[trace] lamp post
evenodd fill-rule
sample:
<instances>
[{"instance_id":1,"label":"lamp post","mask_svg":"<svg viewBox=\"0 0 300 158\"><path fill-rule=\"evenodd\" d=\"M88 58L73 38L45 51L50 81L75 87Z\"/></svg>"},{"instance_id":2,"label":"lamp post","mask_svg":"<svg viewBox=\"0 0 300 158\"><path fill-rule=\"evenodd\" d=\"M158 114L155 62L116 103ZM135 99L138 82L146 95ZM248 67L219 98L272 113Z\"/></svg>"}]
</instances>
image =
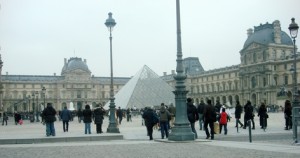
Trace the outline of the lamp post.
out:
<instances>
[{"instance_id":1,"label":"lamp post","mask_svg":"<svg viewBox=\"0 0 300 158\"><path fill-rule=\"evenodd\" d=\"M32 100L33 98L32 105L32 116L33 114L32 122L34 122L35 118L35 112L36 114L35 107L35 99L34 101L35 97L35 93L33 91L32 96Z\"/></svg>"},{"instance_id":2,"label":"lamp post","mask_svg":"<svg viewBox=\"0 0 300 158\"><path fill-rule=\"evenodd\" d=\"M38 95L39 95L38 91L35 92L36 100L36 107L37 105L36 110L36 119L37 117L36 122L37 122L41 121L39 119L39 110L38 99Z\"/></svg>"},{"instance_id":3,"label":"lamp post","mask_svg":"<svg viewBox=\"0 0 300 158\"><path fill-rule=\"evenodd\" d=\"M195 136L191 129L190 124L187 118L187 114L186 95L188 92L184 83L186 78L186 74L184 74L184 69L183 65L182 52L181 37L180 6L180 0L176 0L176 8L177 30L177 65L176 70L177 74L174 77L174 78L176 82L174 94L175 94L176 113L176 117L174 125L170 134L168 138L168 140L178 141L182 141L195 140Z\"/></svg>"},{"instance_id":4,"label":"lamp post","mask_svg":"<svg viewBox=\"0 0 300 158\"><path fill-rule=\"evenodd\" d=\"M109 104L110 110L110 116L109 125L107 129L107 133L120 133L119 128L117 126L115 118L115 104L114 99L115 101L114 94L113 76L113 68L112 51L112 33L113 28L116 24L115 20L112 18L112 14L111 12L107 14L109 16L105 23L105 24L109 30L110 34L110 38L109 36L110 42L110 58L111 76L110 93L110 106Z\"/></svg>"},{"instance_id":5,"label":"lamp post","mask_svg":"<svg viewBox=\"0 0 300 158\"><path fill-rule=\"evenodd\" d=\"M44 87L42 89L43 98L44 100L43 107L45 110L45 102L46 88Z\"/></svg>"},{"instance_id":6,"label":"lamp post","mask_svg":"<svg viewBox=\"0 0 300 158\"><path fill-rule=\"evenodd\" d=\"M3 93L2 78L2 72L3 62L1 58L1 53L0 55L0 111L4 110L3 109L3 104L2 106L3 102L2 104L3 98L2 93ZM0 49L1 51L1 46Z\"/></svg>"},{"instance_id":7,"label":"lamp post","mask_svg":"<svg viewBox=\"0 0 300 158\"><path fill-rule=\"evenodd\" d=\"M297 85L297 62L296 45L296 39L298 32L299 26L295 22L295 18L292 18L291 21L292 21L290 25L289 26L290 34L293 40L294 48L293 52L294 50L293 58L294 56L293 67L293 86L294 90L293 99L292 118L293 126L293 138L295 143L298 143L297 132L297 127L298 121L297 117L300 117L300 110L299 101L298 97L299 97Z\"/></svg>"}]
</instances>

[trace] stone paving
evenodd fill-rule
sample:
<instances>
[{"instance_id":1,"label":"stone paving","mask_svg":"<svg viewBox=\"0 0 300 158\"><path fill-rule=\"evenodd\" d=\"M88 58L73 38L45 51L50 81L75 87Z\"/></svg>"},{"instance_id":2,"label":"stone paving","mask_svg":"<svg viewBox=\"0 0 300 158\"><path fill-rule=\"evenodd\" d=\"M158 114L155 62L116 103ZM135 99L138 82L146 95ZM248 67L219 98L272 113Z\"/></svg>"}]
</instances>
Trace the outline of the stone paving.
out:
<instances>
[{"instance_id":1,"label":"stone paving","mask_svg":"<svg viewBox=\"0 0 300 158\"><path fill-rule=\"evenodd\" d=\"M137 157L208 157L246 157L300 157L300 146L292 144L292 131L287 131L283 130L284 126L284 122L283 113L269 113L268 128L264 131L258 127L258 116L255 117L256 129L252 131L253 136L252 143L249 143L248 134L248 130L242 129L237 133L233 119L228 124L228 135L219 134L215 136L215 140L206 140L204 131L199 131L199 124L195 123L199 139L191 142L175 142L160 139L160 131L154 130L154 141L149 141L146 132L145 126L141 126L142 122L140 117L133 117L133 122L128 122L124 119L122 123L119 127L121 134L115 134L105 133L103 134L95 134L95 126L92 126L92 135L84 135L84 123L78 123L76 119L70 123L69 132L62 132L62 122L55 122L56 133L57 137L98 137L105 137L109 136L122 135L122 139L92 141L39 143L33 144L0 144L0 158L12 157L14 158L41 157L45 158L56 157L70 157L74 158L85 157L128 157L132 158ZM25 120L23 125L14 125L10 118L8 126L0 126L0 141L4 139L45 138L45 126L40 123L30 123ZM103 127L105 131L108 126L108 118L105 118Z\"/></svg>"}]
</instances>

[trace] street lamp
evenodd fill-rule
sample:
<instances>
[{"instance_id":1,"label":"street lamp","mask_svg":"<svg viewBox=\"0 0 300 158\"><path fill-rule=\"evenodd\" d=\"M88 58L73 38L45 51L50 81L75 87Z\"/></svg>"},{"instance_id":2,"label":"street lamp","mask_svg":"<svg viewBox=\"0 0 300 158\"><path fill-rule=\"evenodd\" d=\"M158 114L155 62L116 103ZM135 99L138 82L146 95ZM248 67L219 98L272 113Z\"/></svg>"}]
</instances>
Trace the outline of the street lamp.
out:
<instances>
[{"instance_id":1,"label":"street lamp","mask_svg":"<svg viewBox=\"0 0 300 158\"><path fill-rule=\"evenodd\" d=\"M175 122L171 132L168 138L168 140L178 141L182 141L195 140L195 136L191 129L190 124L187 118L187 110L186 99L186 95L188 92L184 83L186 78L186 74L184 74L184 69L183 65L182 52L181 35L180 12L180 1L176 0L176 7L177 29L177 65L176 70L177 74L174 77L174 78L176 82L174 94L175 94L176 116Z\"/></svg>"},{"instance_id":2,"label":"street lamp","mask_svg":"<svg viewBox=\"0 0 300 158\"><path fill-rule=\"evenodd\" d=\"M296 39L298 32L299 26L295 22L295 18L293 18L291 19L292 23L289 26L290 34L293 40L294 47L294 51L293 58L294 56L293 66L293 85L294 89L293 102L292 114L293 130L293 138L295 143L298 143L297 132L297 126L298 122L297 122L299 118L297 120L297 117L300 117L300 110L299 101L298 97L299 97L297 85L297 62L296 45Z\"/></svg>"},{"instance_id":3,"label":"street lamp","mask_svg":"<svg viewBox=\"0 0 300 158\"><path fill-rule=\"evenodd\" d=\"M110 116L109 125L107 129L107 133L120 133L119 128L117 126L115 118L115 109L114 96L113 73L113 68L112 51L112 33L113 28L116 24L115 20L112 18L112 14L111 12L107 14L109 16L105 23L105 24L109 30L110 34L110 38L109 36L110 42L110 58L111 76L110 94L110 106L109 104L110 110Z\"/></svg>"},{"instance_id":4,"label":"street lamp","mask_svg":"<svg viewBox=\"0 0 300 158\"><path fill-rule=\"evenodd\" d=\"M35 99L34 101L35 97L35 93L33 91L32 96L32 100L33 98L32 105L32 116L33 114L32 122L34 122L35 118L35 112L36 114L35 107Z\"/></svg>"},{"instance_id":5,"label":"street lamp","mask_svg":"<svg viewBox=\"0 0 300 158\"><path fill-rule=\"evenodd\" d=\"M37 117L36 122L37 122L41 121L39 119L39 110L38 99L38 95L39 95L38 91L35 92L36 100L36 107L37 105L36 109L37 113L36 111L36 119Z\"/></svg>"},{"instance_id":6,"label":"street lamp","mask_svg":"<svg viewBox=\"0 0 300 158\"><path fill-rule=\"evenodd\" d=\"M4 109L2 109L3 107L2 103L3 99L3 95L2 97L3 90L2 81L2 72L3 62L1 58L1 53L0 56L0 111ZM1 46L0 49L1 51Z\"/></svg>"},{"instance_id":7,"label":"street lamp","mask_svg":"<svg viewBox=\"0 0 300 158\"><path fill-rule=\"evenodd\" d=\"M42 89L43 98L44 100L43 107L45 110L45 102L46 88L44 87Z\"/></svg>"}]
</instances>

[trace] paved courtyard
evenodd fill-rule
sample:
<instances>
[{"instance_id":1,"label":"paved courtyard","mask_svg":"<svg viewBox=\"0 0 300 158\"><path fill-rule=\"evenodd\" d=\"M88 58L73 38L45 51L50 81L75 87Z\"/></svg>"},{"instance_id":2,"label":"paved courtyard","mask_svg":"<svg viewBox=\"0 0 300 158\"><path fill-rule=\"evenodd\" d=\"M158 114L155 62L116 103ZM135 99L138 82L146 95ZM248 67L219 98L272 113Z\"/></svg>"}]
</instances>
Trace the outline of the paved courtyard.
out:
<instances>
[{"instance_id":1,"label":"paved courtyard","mask_svg":"<svg viewBox=\"0 0 300 158\"><path fill-rule=\"evenodd\" d=\"M228 135L219 134L215 136L215 140L206 140L205 132L199 130L199 125L197 122L196 127L199 137L196 141L188 142L175 142L160 139L160 131L154 129L154 141L150 141L146 134L146 128L142 124L141 116L133 117L132 122L127 122L125 118L119 127L120 134L103 133L99 135L95 134L95 126L92 126L92 135L84 135L84 123L78 123L77 119L70 123L69 132L63 132L62 127L62 122L55 122L56 134L58 135L54 138L79 137L103 137L122 135L123 139L119 139L91 141L53 142L29 144L0 144L0 158L12 157L17 158L41 157L45 158L56 157L70 157L74 158L91 157L128 157L132 158L137 157L208 157L230 157L234 158L247 157L300 157L300 146L292 144L292 130L288 131L284 130L284 122L283 113L269 113L268 127L265 132L259 128L258 116L255 117L256 129L252 131L252 143L249 142L249 133L248 129L239 129L239 133L234 126L234 117L228 124ZM22 139L26 138L45 139L45 126L40 123L30 123L25 120L23 125L14 125L10 118L8 126L0 126L0 140L11 139ZM104 119L104 132L108 126L108 118Z\"/></svg>"}]
</instances>

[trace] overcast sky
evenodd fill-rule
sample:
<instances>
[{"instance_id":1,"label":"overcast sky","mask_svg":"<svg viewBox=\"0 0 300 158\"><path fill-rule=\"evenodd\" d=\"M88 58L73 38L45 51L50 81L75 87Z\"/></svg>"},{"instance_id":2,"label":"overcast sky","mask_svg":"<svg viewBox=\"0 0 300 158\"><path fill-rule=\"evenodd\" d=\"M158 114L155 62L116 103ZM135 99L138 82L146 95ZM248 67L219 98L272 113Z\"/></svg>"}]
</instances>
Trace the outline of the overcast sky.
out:
<instances>
[{"instance_id":1,"label":"overcast sky","mask_svg":"<svg viewBox=\"0 0 300 158\"><path fill-rule=\"evenodd\" d=\"M60 74L64 63L64 58L79 57L86 59L93 76L110 76L109 36L109 32L104 23L111 11L117 23L112 33L113 37L113 64L115 77L131 77L146 64L160 76L165 72L169 74L176 69L176 0L0 0L1 7L0 14L0 37L1 55L4 63L2 74L8 73L12 75L47 75ZM198 57L204 69L207 70L240 64L240 52L247 37L246 30L267 22L271 23L276 20L280 20L282 30L289 34L288 29L292 17L296 17L296 22L300 25L300 0L181 0L181 16L183 57ZM296 43L300 43L300 37Z\"/></svg>"}]
</instances>

